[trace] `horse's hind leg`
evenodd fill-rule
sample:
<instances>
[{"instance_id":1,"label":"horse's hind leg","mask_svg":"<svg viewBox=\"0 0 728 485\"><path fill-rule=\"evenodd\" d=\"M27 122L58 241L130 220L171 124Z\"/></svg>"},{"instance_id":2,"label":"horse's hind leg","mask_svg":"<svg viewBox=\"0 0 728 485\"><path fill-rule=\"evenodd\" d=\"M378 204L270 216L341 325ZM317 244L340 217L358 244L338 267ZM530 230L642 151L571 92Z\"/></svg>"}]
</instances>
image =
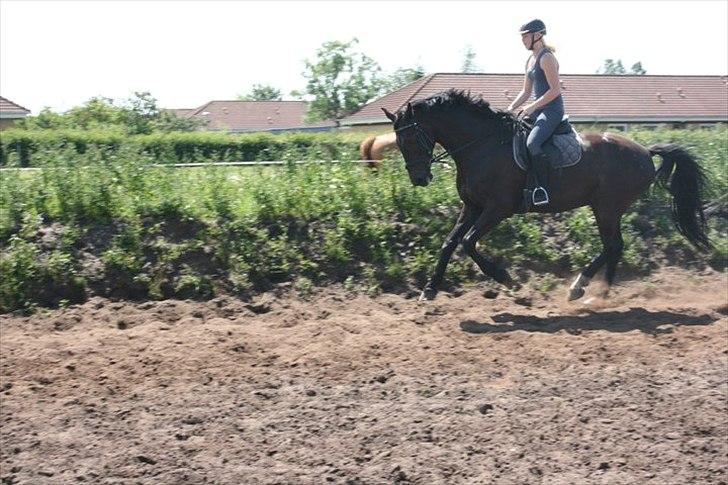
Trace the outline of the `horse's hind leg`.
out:
<instances>
[{"instance_id":1,"label":"horse's hind leg","mask_svg":"<svg viewBox=\"0 0 728 485\"><path fill-rule=\"evenodd\" d=\"M568 300L571 301L580 298L584 295L586 287L594 276L602 266L607 265L606 276L607 283L611 286L614 279L617 264L623 252L623 242L620 225L621 221L621 213L614 212L614 210L600 210L593 207L593 211L596 219L600 236L603 246L603 251L588 264L571 285Z\"/></svg>"},{"instance_id":2,"label":"horse's hind leg","mask_svg":"<svg viewBox=\"0 0 728 485\"><path fill-rule=\"evenodd\" d=\"M591 261L573 282L570 289L568 300L571 301L581 298L585 293L585 289L588 285L595 274L605 263L607 258L605 252L603 251Z\"/></svg>"}]
</instances>

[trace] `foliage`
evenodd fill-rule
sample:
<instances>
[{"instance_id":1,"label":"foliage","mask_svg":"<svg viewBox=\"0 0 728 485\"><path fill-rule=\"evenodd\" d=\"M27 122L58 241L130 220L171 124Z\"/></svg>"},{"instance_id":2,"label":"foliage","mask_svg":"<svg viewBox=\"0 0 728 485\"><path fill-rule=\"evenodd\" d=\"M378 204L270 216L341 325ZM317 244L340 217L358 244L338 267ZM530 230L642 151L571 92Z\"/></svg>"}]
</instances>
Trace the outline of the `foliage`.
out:
<instances>
[{"instance_id":1,"label":"foliage","mask_svg":"<svg viewBox=\"0 0 728 485\"><path fill-rule=\"evenodd\" d=\"M302 160L315 153L320 159L355 159L360 140L356 135L338 136L331 133L290 133L280 134L264 133L234 134L206 132L178 133L159 133L126 136L121 133L112 131L45 130L41 131L10 130L3 133L0 143L0 166L41 167L43 155L39 152L51 152L68 149L67 156L72 159L85 154L88 150L95 149L110 153L126 148L142 152L152 157L155 163L168 163L272 160L295 159Z\"/></svg>"},{"instance_id":2,"label":"foliage","mask_svg":"<svg viewBox=\"0 0 728 485\"><path fill-rule=\"evenodd\" d=\"M413 68L399 68L391 74L385 77L382 81L381 90L381 94L389 93L397 90L416 80L422 78L425 74L424 69L421 65L417 65Z\"/></svg>"},{"instance_id":3,"label":"foliage","mask_svg":"<svg viewBox=\"0 0 728 485\"><path fill-rule=\"evenodd\" d=\"M462 64L461 71L463 73L473 73L480 72L480 68L475 63L476 54L471 45L467 45L464 51Z\"/></svg>"},{"instance_id":4,"label":"foliage","mask_svg":"<svg viewBox=\"0 0 728 485\"><path fill-rule=\"evenodd\" d=\"M642 67L642 63L639 61L632 65L631 70L631 74L635 74L642 75L646 74L646 70Z\"/></svg>"},{"instance_id":5,"label":"foliage","mask_svg":"<svg viewBox=\"0 0 728 485\"><path fill-rule=\"evenodd\" d=\"M275 100L280 101L282 98L281 91L269 85L254 84L248 94L238 96L237 99L245 101L258 101Z\"/></svg>"},{"instance_id":6,"label":"foliage","mask_svg":"<svg viewBox=\"0 0 728 485\"><path fill-rule=\"evenodd\" d=\"M377 170L347 163L319 163L251 168L209 166L182 170L150 165L156 156L123 142L115 150L90 147L80 155L73 146L55 147L47 145L33 154L38 171L0 170L0 311L80 301L88 294L140 298L206 298L221 291L244 294L259 291L281 282L291 282L304 297L313 286L336 282L374 294L383 291L407 291L413 286L421 286L432 269L443 239L452 227L460 205L452 169L441 165L432 168L436 178L428 188L412 188L400 157L388 160ZM497 259L510 261L518 270L543 273L540 289L553 287L553 281L586 264L601 248L591 211L582 209L549 217L532 214L516 216L492 230L481 249ZM621 270L646 271L662 257L682 265L701 260L672 226L668 193L655 188L644 195L622 221L627 248ZM709 175L711 199L725 192L728 138L725 131L674 131L630 132L630 137L645 145L660 142L677 142L698 156ZM257 140L262 144L286 138L284 159L325 160L322 142L355 147L351 140L335 134L320 138L306 136L283 138L267 134ZM447 272L446 285L483 279L469 258L456 254ZM710 221L710 230L717 247L703 262L724 268L726 260L726 220L718 217Z\"/></svg>"},{"instance_id":7,"label":"foliage","mask_svg":"<svg viewBox=\"0 0 728 485\"><path fill-rule=\"evenodd\" d=\"M628 74L622 63L621 59L613 60L615 59L605 59L604 63L601 68L596 71L597 74L608 74L613 75ZM642 75L646 74L646 70L642 66L641 62L637 61L631 68L629 74L635 74Z\"/></svg>"},{"instance_id":8,"label":"foliage","mask_svg":"<svg viewBox=\"0 0 728 485\"><path fill-rule=\"evenodd\" d=\"M181 118L168 111L160 110L157 106L157 100L148 92L135 92L133 97L123 101L119 106L115 105L113 99L104 97L93 97L81 106L74 107L64 113L56 113L47 108L43 109L37 116L29 116L17 121L12 127L11 131L70 130L86 130L125 134L148 134L154 132L193 131L201 126L201 121Z\"/></svg>"},{"instance_id":9,"label":"foliage","mask_svg":"<svg viewBox=\"0 0 728 485\"><path fill-rule=\"evenodd\" d=\"M359 41L355 38L347 42L335 41L326 42L317 50L315 59L305 61L305 70L302 75L307 79L306 93L312 97L308 115L309 120L337 119L352 113L368 102L380 92L381 86L380 68L374 60L362 53L354 50Z\"/></svg>"}]
</instances>

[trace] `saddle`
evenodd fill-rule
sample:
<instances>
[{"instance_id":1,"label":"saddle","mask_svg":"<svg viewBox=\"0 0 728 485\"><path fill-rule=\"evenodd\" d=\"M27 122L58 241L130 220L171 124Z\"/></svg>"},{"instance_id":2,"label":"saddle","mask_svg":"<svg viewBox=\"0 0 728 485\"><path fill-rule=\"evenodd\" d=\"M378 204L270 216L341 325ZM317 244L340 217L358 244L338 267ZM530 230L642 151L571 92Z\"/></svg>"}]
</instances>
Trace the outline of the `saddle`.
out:
<instances>
[{"instance_id":1,"label":"saddle","mask_svg":"<svg viewBox=\"0 0 728 485\"><path fill-rule=\"evenodd\" d=\"M583 153L583 143L581 138L570 123L567 116L565 116L557 127L552 135L543 145L543 149L550 161L551 169L556 169L569 167L577 164L581 160ZM531 167L531 160L526 144L527 139L532 127L526 123L522 123L516 131L513 141L513 155L517 165L524 171L529 171Z\"/></svg>"}]
</instances>

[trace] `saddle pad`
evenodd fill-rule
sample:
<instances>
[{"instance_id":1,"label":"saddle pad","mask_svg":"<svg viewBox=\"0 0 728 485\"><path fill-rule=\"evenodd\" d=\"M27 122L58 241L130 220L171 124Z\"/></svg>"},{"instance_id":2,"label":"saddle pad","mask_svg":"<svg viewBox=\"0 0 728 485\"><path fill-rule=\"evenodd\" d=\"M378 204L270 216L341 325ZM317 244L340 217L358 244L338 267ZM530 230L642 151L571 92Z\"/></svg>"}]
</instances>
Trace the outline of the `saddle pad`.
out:
<instances>
[{"instance_id":1,"label":"saddle pad","mask_svg":"<svg viewBox=\"0 0 728 485\"><path fill-rule=\"evenodd\" d=\"M554 135L544 144L543 149L550 159L552 169L565 168L575 165L581 160L583 153L583 142L580 136L572 127L569 133ZM513 140L513 157L520 169L526 171L529 164L529 158L526 146L523 137L515 136Z\"/></svg>"}]
</instances>

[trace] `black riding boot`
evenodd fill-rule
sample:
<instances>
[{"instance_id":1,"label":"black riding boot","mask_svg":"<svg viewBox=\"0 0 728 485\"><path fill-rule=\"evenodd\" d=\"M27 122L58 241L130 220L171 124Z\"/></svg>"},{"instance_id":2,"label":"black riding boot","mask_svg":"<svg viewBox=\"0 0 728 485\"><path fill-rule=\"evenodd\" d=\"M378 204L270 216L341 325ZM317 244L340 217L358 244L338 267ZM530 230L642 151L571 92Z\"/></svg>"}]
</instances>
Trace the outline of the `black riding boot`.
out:
<instances>
[{"instance_id":1,"label":"black riding boot","mask_svg":"<svg viewBox=\"0 0 728 485\"><path fill-rule=\"evenodd\" d=\"M532 201L535 206L545 205L549 203L549 196L547 191L548 183L548 175L550 162L548 156L545 154L541 154L532 157L533 168L536 178L536 186L533 191L532 196Z\"/></svg>"}]
</instances>

